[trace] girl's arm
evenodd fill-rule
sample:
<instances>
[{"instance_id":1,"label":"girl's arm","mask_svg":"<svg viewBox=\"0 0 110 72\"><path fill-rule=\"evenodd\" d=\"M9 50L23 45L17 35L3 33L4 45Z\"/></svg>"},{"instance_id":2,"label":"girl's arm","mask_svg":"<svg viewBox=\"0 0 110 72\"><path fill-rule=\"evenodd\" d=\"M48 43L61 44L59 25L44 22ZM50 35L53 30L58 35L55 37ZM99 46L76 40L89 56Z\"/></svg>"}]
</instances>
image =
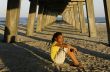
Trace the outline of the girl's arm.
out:
<instances>
[{"instance_id":1,"label":"girl's arm","mask_svg":"<svg viewBox=\"0 0 110 72\"><path fill-rule=\"evenodd\" d=\"M58 44L58 43L54 46L59 46L61 48L68 48L70 47L66 44Z\"/></svg>"}]
</instances>

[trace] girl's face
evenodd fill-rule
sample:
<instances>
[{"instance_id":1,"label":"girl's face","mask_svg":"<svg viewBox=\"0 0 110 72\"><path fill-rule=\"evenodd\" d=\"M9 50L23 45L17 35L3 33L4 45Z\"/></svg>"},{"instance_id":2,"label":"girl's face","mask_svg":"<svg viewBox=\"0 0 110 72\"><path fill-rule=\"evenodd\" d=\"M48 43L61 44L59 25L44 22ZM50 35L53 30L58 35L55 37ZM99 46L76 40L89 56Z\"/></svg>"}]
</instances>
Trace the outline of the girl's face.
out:
<instances>
[{"instance_id":1,"label":"girl's face","mask_svg":"<svg viewBox=\"0 0 110 72\"><path fill-rule=\"evenodd\" d=\"M64 40L64 37L61 35L60 35L56 38L54 39L60 44L62 44Z\"/></svg>"}]
</instances>

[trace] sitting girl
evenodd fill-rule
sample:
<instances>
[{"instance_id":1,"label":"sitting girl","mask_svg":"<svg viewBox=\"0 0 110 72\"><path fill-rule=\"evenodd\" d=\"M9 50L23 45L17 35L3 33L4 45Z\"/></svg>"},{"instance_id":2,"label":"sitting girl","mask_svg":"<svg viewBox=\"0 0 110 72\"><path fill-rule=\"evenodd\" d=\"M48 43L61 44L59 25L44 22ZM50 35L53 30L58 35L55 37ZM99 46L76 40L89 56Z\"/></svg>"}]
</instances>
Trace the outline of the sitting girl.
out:
<instances>
[{"instance_id":1,"label":"sitting girl","mask_svg":"<svg viewBox=\"0 0 110 72\"><path fill-rule=\"evenodd\" d=\"M63 36L61 32L56 32L53 36L52 40L51 53L51 58L54 63L59 65L64 63L65 59L65 55L67 54L72 60L73 63L71 64L74 66L81 68L82 66L78 61L76 57L75 56L75 52L77 52L77 49L68 44L63 43L64 41L64 40Z\"/></svg>"}]
</instances>

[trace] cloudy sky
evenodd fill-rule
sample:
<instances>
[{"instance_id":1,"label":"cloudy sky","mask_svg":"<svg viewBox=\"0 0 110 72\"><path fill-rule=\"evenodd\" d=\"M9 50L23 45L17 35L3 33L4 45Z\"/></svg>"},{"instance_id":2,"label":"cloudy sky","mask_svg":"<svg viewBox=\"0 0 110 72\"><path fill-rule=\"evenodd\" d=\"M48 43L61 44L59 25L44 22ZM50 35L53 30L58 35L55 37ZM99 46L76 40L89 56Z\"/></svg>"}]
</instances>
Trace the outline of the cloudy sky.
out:
<instances>
[{"instance_id":1,"label":"cloudy sky","mask_svg":"<svg viewBox=\"0 0 110 72\"><path fill-rule=\"evenodd\" d=\"M104 15L103 1L104 0L94 0L94 4L95 16L98 17L103 17ZM20 0L22 1L21 4L21 10L20 17L27 17L28 16L29 6L29 1L27 0ZM1 0L0 3L0 17L5 17L6 15L6 14L7 0Z\"/></svg>"}]
</instances>

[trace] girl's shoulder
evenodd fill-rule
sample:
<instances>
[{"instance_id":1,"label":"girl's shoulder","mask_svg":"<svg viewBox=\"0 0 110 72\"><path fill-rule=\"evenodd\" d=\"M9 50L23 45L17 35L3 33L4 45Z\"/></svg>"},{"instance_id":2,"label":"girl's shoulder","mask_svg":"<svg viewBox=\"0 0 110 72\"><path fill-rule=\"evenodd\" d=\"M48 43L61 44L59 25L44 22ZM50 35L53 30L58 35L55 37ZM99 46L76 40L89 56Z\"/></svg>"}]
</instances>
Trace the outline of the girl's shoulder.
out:
<instances>
[{"instance_id":1,"label":"girl's shoulder","mask_svg":"<svg viewBox=\"0 0 110 72\"><path fill-rule=\"evenodd\" d=\"M53 42L51 46L55 46L57 44L56 40L55 42Z\"/></svg>"}]
</instances>

